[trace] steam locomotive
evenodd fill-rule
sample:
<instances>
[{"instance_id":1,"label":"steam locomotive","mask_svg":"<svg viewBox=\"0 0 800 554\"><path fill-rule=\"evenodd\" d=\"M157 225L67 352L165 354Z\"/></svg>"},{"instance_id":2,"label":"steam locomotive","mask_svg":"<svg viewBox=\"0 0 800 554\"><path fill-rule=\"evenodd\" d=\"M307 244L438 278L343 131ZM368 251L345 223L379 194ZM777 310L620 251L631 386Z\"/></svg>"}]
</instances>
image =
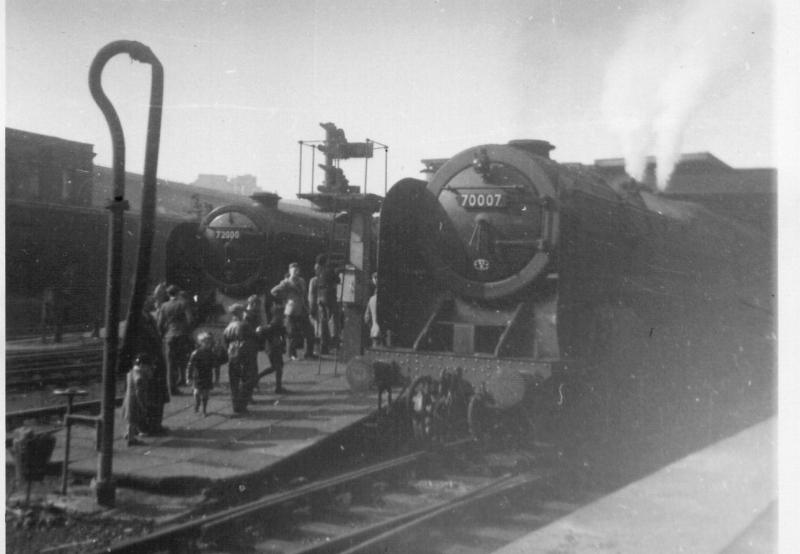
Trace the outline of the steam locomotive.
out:
<instances>
[{"instance_id":1,"label":"steam locomotive","mask_svg":"<svg viewBox=\"0 0 800 554\"><path fill-rule=\"evenodd\" d=\"M637 402L642 411L717 401L720 395L739 395L770 387L774 348L772 309L773 271L769 241L761 232L691 202L673 200L632 181L613 186L589 166L559 163L550 158L551 144L538 139L472 147L447 160L428 181L402 179L391 188L382 204L378 259L377 316L386 346L373 348L349 364L347 375L352 388L364 389L379 370L391 365L412 381L407 396L410 410L435 422L437 413L448 428L464 422L477 435L491 414L524 412L521 419L537 423L560 415L570 405L584 406L583 417L599 417L584 407L604 403L605 417L615 410L634 415ZM431 432L432 425L423 425L421 432Z\"/></svg>"},{"instance_id":2,"label":"steam locomotive","mask_svg":"<svg viewBox=\"0 0 800 554\"><path fill-rule=\"evenodd\" d=\"M334 214L325 212L309 202L301 200L289 202L272 193L257 193L251 196L252 203L229 204L216 208L205 217L199 227L176 229L169 239L175 253L169 260L166 273L168 281L197 295L202 319L208 319L221 314L219 307L254 294L261 295L284 277L289 263L299 263L303 274L308 278L312 275L315 256L328 250Z\"/></svg>"}]
</instances>

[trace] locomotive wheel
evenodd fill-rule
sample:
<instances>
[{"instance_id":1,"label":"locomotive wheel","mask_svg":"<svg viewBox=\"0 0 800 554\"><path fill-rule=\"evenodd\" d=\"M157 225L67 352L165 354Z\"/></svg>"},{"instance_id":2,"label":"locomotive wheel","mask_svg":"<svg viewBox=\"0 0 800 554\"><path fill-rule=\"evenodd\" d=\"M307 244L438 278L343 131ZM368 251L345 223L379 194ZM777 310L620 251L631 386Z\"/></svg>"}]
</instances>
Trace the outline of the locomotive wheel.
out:
<instances>
[{"instance_id":1,"label":"locomotive wheel","mask_svg":"<svg viewBox=\"0 0 800 554\"><path fill-rule=\"evenodd\" d=\"M468 406L467 415L468 427L470 435L477 441L482 441L488 437L488 433L490 429L490 422L488 421L489 411L489 407L482 396L476 395L471 398Z\"/></svg>"},{"instance_id":2,"label":"locomotive wheel","mask_svg":"<svg viewBox=\"0 0 800 554\"><path fill-rule=\"evenodd\" d=\"M458 394L458 391L452 392L439 397L433 404L433 432L439 440L443 440L449 437L454 438L465 433L466 429L467 417L468 399Z\"/></svg>"},{"instance_id":3,"label":"locomotive wheel","mask_svg":"<svg viewBox=\"0 0 800 554\"><path fill-rule=\"evenodd\" d=\"M449 420L449 407L446 398L439 398L433 403L432 410L432 434L436 439L441 440L448 434L451 423Z\"/></svg>"},{"instance_id":4,"label":"locomotive wheel","mask_svg":"<svg viewBox=\"0 0 800 554\"><path fill-rule=\"evenodd\" d=\"M432 378L428 376L417 376L411 383L408 389L407 398L406 400L407 404L408 413L413 414L415 413L415 398L423 385L426 385L428 389L428 395L433 387L434 382Z\"/></svg>"},{"instance_id":5,"label":"locomotive wheel","mask_svg":"<svg viewBox=\"0 0 800 554\"><path fill-rule=\"evenodd\" d=\"M426 442L430 439L433 413L432 415L433 401L431 393L434 385L434 380L428 376L419 376L413 380L408 389L407 401L407 412L411 419L413 434L416 440Z\"/></svg>"}]
</instances>

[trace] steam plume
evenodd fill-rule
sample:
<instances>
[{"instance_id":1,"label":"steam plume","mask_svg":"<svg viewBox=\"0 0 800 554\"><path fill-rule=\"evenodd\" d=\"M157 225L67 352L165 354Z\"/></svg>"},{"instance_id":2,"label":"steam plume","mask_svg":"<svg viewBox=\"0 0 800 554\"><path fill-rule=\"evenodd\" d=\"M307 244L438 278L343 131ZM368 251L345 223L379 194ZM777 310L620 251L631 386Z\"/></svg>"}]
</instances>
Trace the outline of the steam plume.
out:
<instances>
[{"instance_id":1,"label":"steam plume","mask_svg":"<svg viewBox=\"0 0 800 554\"><path fill-rule=\"evenodd\" d=\"M650 14L637 20L628 30L623 43L612 59L606 73L603 97L603 114L610 128L619 136L628 174L640 180L644 177L648 152L656 155L658 187L664 190L678 160L683 134L692 115L707 95L710 83L744 72L748 35L765 12L764 4L756 0L703 0L697 3L689 0L679 14Z\"/></svg>"}]
</instances>

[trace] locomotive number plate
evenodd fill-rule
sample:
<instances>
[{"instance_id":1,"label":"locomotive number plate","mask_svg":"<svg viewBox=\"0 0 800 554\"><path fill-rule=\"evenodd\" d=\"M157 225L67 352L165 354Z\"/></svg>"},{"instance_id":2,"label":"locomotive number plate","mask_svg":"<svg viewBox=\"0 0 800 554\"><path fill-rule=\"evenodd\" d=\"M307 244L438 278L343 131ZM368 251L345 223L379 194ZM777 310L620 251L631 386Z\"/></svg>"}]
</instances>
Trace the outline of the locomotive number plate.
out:
<instances>
[{"instance_id":1,"label":"locomotive number plate","mask_svg":"<svg viewBox=\"0 0 800 554\"><path fill-rule=\"evenodd\" d=\"M215 238L220 240L224 240L239 239L241 235L240 230L215 230Z\"/></svg>"},{"instance_id":2,"label":"locomotive number plate","mask_svg":"<svg viewBox=\"0 0 800 554\"><path fill-rule=\"evenodd\" d=\"M467 193L459 195L459 203L461 207L469 209L506 208L507 203L505 194L498 192L481 192L479 193Z\"/></svg>"}]
</instances>

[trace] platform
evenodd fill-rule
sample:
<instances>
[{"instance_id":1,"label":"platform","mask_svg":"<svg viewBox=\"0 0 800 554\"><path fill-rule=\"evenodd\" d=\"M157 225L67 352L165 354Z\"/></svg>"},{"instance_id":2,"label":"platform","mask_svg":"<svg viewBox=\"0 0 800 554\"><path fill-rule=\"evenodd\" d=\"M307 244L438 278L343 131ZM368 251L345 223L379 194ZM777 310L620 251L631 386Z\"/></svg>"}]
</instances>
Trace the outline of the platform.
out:
<instances>
[{"instance_id":1,"label":"platform","mask_svg":"<svg viewBox=\"0 0 800 554\"><path fill-rule=\"evenodd\" d=\"M674 463L498 550L495 554L517 554L554 553L573 554L690 552L695 554L724 552L757 553L777 552L777 442L776 421L772 418Z\"/></svg>"},{"instance_id":2,"label":"platform","mask_svg":"<svg viewBox=\"0 0 800 554\"><path fill-rule=\"evenodd\" d=\"M332 357L323 360L293 361L285 363L283 384L291 393L284 395L275 395L273 375L263 378L245 417L233 417L226 365L222 369L221 385L211 392L207 417L194 411L194 401L189 387L183 387L184 394L175 397L166 405L163 423L169 431L166 436L139 438L143 445L128 446L124 436L125 428L120 409L115 412L115 434L112 472L118 483L125 487L183 493L188 489L198 491L213 486L245 480L345 429L369 415L377 406L374 395L356 396L350 393L344 374L345 366L340 361L337 368ZM70 454L70 472L75 475L95 476L98 464L94 428L73 425ZM64 431L59 431L52 461L61 463L64 453ZM259 355L259 368L269 365L262 351Z\"/></svg>"}]
</instances>

